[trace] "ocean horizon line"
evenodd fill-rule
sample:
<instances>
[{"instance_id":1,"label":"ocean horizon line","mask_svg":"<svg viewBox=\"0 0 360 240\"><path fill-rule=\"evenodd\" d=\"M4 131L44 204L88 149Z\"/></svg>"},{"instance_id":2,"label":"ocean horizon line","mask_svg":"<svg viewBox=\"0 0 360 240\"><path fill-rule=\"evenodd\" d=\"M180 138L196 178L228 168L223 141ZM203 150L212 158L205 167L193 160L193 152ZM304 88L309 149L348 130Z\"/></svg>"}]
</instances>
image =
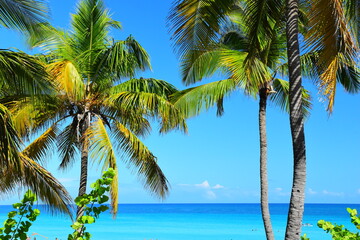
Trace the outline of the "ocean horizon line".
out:
<instances>
[{"instance_id":1,"label":"ocean horizon line","mask_svg":"<svg viewBox=\"0 0 360 240\"><path fill-rule=\"evenodd\" d=\"M260 203L250 203L252 202L244 203L195 203L197 202L191 203L192 202L186 203L161 203L163 202L155 203L142 203L138 202L140 203L120 203L117 205L260 205ZM305 205L360 205L360 203L324 203L315 202L311 203L305 203ZM281 203L277 202L279 203L269 203L269 205L289 205L289 203ZM34 206L50 206L47 204L34 204ZM12 204L1 204L0 202L0 206L12 206ZM104 205L110 205L108 203ZM74 204L70 204L75 206L77 206Z\"/></svg>"}]
</instances>

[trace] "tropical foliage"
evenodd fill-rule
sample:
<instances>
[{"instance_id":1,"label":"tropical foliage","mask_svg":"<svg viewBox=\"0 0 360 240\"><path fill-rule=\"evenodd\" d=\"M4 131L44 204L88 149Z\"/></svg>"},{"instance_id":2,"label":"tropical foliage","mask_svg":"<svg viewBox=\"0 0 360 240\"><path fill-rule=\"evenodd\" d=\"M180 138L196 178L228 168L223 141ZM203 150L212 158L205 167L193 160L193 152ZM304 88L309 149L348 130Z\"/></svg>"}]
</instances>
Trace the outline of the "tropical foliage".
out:
<instances>
[{"instance_id":1,"label":"tropical foliage","mask_svg":"<svg viewBox=\"0 0 360 240\"><path fill-rule=\"evenodd\" d=\"M309 23L307 34L305 35L306 46L311 51L316 51L317 71L319 77L317 83L319 90L328 102L327 110L331 113L334 105L337 83L341 83L349 93L356 93L359 89L359 63L358 59L359 49L359 31L360 27L359 22L359 2L352 0L346 1L333 0L329 1L310 1L311 5L308 9Z\"/></svg>"},{"instance_id":2,"label":"tropical foliage","mask_svg":"<svg viewBox=\"0 0 360 240\"><path fill-rule=\"evenodd\" d=\"M232 2L231 11L228 6L220 11L213 8L209 8L205 1L196 1L200 3L194 7L194 2L185 0L174 7L170 17L170 22L175 26L172 30L176 45L180 51L183 80L185 84L194 83L217 72L227 75L227 79L199 86L176 93L173 97L174 104L182 109L187 117L199 114L204 109L217 105L218 115L223 114L223 99L233 91L238 90L244 90L246 94L254 96L259 95L260 166L261 194L261 204L264 223L267 239L274 239L270 219L267 196L268 189L267 178L266 106L268 97L283 108L289 110L288 98L289 86L287 81L278 78L277 71L282 67L286 52L284 23L280 17L281 6L271 5L271 12L268 8L254 2ZM218 12L221 24L217 21L212 21L204 24L210 24L213 32L209 33L210 29L199 21L199 25L192 24L194 16L199 20L211 15L213 10ZM308 92L303 90L303 110L306 115L310 106ZM190 32L194 38L187 38ZM267 15L266 19L258 19ZM213 38L207 38L210 34Z\"/></svg>"},{"instance_id":3,"label":"tropical foliage","mask_svg":"<svg viewBox=\"0 0 360 240\"><path fill-rule=\"evenodd\" d=\"M14 239L27 240L27 233L32 225L32 222L34 222L40 214L40 209L33 209L33 205L36 200L36 195L32 191L28 190L24 195L20 203L13 204L14 211L8 212L8 219L5 220L3 228L0 228L0 238L3 240L16 240Z\"/></svg>"},{"instance_id":4,"label":"tropical foliage","mask_svg":"<svg viewBox=\"0 0 360 240\"><path fill-rule=\"evenodd\" d=\"M137 41L131 36L121 41L115 41L109 35L109 30L120 28L120 23L111 19L109 12L101 0L84 0L78 4L76 14L72 14L72 31L66 32L47 25L42 26L44 33L33 37L28 41L35 46L41 46L45 53L39 57L46 65L54 90L40 98L35 98L24 104L21 100L13 101L9 107L14 114L15 125L22 129L21 133L26 135L29 129L35 132L48 128L23 151L24 155L37 161L44 161L47 154L56 144L61 162L60 169L70 168L79 155L81 162L81 170L79 196L86 193L88 159L101 164L105 169L109 167L117 170L116 152L122 153L120 157L129 165L133 167L144 180L144 185L149 188L151 192L161 197L165 197L168 191L168 183L166 178L157 163L156 158L138 137L147 135L151 131L149 119L158 119L160 124L160 132L165 132L175 128L186 130L186 125L181 113L168 100L168 96L177 91L173 86L164 81L155 79L133 78L137 71L150 68L149 56ZM118 183L116 174L111 186L112 209L115 214L117 210ZM124 82L123 77L129 77L132 79ZM78 217L83 214L78 207Z\"/></svg>"},{"instance_id":5,"label":"tropical foliage","mask_svg":"<svg viewBox=\"0 0 360 240\"><path fill-rule=\"evenodd\" d=\"M0 171L1 175L0 184L0 192L4 193L8 193L14 190L18 185L29 187L46 203L64 212L70 213L68 207L71 199L63 187L51 174L38 164L20 152L23 145L16 124L14 124L12 112L7 107L12 104L12 100L25 99L35 95L50 91L47 74L43 65L33 57L18 51L0 50L0 96L1 100L0 105ZM37 25L46 21L47 15L47 8L45 3L41 1L26 1L10 0L8 1L0 1L0 23L3 27L17 29L31 35L35 33L37 29ZM5 107L2 103L7 102Z\"/></svg>"},{"instance_id":6,"label":"tropical foliage","mask_svg":"<svg viewBox=\"0 0 360 240\"><path fill-rule=\"evenodd\" d=\"M299 79L301 70L308 76L316 79L321 87L327 85L322 60L325 51L317 46L308 49L301 59L303 65L300 69L300 56L299 45L292 44L297 38L297 25L289 27L292 36L287 35L287 40L292 43L286 46L285 23L294 23L288 19L284 19L285 1L229 1L181 0L175 1L169 17L170 29L174 43L180 57L183 80L184 84L192 84L217 72L227 75L227 79L185 90L174 95L174 102L184 110L187 116L197 115L201 111L215 104L218 108L218 116L223 113L223 99L236 89L244 89L247 94L252 95L260 94L260 108L259 117L260 121L261 161L265 161L266 151L266 144L265 119L266 103L269 93L276 92L269 98L289 110L291 114L293 135L301 137L294 142L294 155L297 160L301 154L305 158L305 141L302 132L303 120L302 115L306 113L309 103L306 99L300 81L290 86L286 81L278 79L278 74L289 75L290 79ZM332 66L331 73L336 77L331 77L332 85L338 81L350 92L358 91L359 77L355 62L338 59L336 65ZM308 41L308 46L312 45L311 40L312 32L317 31L315 27L308 27L308 22L314 23L314 17L320 17L313 11L309 21L307 14L311 5L301 1L300 7L294 2L287 1L288 7L292 11L293 17L299 16L301 33L306 34ZM263 193L263 198L266 194L266 174L261 178ZM266 233L271 232L269 224L265 223ZM297 52L299 62L292 61ZM329 90L325 90L322 95L329 96ZM305 176L302 171L296 170L301 176ZM286 51L288 53L289 65L286 60ZM334 102L330 98L329 107ZM295 163L294 165L303 167L303 165ZM261 164L262 168L266 169L266 165ZM296 191L303 194L303 189ZM318 43L315 36L313 42ZM265 216L264 222L269 222ZM273 238L268 234L268 239ZM296 182L304 182L303 179ZM297 71L295 76L293 70Z\"/></svg>"},{"instance_id":7,"label":"tropical foliage","mask_svg":"<svg viewBox=\"0 0 360 240\"><path fill-rule=\"evenodd\" d=\"M98 219L100 214L110 209L104 204L110 199L106 194L110 190L110 186L116 173L115 173L114 169L109 168L108 170L103 173L102 177L92 184L90 185L93 189L89 194L85 194L81 196L78 196L75 200L76 205L84 209L85 215L78 218L76 222L70 226L74 229L74 233L68 235L68 240L88 240L92 238L90 232L86 232L85 224L93 224Z\"/></svg>"},{"instance_id":8,"label":"tropical foliage","mask_svg":"<svg viewBox=\"0 0 360 240\"><path fill-rule=\"evenodd\" d=\"M46 2L42 0L1 0L0 3L0 25L6 28L15 29L29 34L33 34L37 32L37 25L46 22L48 17L48 8Z\"/></svg>"},{"instance_id":9,"label":"tropical foliage","mask_svg":"<svg viewBox=\"0 0 360 240\"><path fill-rule=\"evenodd\" d=\"M331 234L333 240L340 240L344 239L355 240L359 240L360 238L360 232L353 232L346 228L343 228L346 226L342 225L334 224L328 221L323 220L319 220L317 224L317 225L325 231ZM347 212L348 212L350 216L351 222L357 229L360 229L360 217L359 217L356 209L347 208ZM301 240L311 240L306 235L305 233L301 238Z\"/></svg>"}]
</instances>

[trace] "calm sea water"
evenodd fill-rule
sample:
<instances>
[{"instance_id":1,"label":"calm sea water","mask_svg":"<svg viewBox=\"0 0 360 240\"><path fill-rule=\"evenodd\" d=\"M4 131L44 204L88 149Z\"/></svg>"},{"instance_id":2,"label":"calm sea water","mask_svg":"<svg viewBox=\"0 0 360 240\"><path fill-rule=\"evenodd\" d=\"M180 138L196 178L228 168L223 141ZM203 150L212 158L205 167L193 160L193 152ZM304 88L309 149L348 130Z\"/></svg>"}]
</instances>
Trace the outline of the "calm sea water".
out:
<instances>
[{"instance_id":1,"label":"calm sea water","mask_svg":"<svg viewBox=\"0 0 360 240\"><path fill-rule=\"evenodd\" d=\"M113 220L109 213L104 213L96 223L88 226L88 229L92 235L94 240L213 240L258 240L265 239L259 204L124 204L119 206L119 212L117 218ZM343 224L349 229L356 230L350 222L346 208L348 207L360 209L360 204L306 204L304 221L308 226L304 226L302 230L312 240L331 240L331 236L316 226L317 221L321 219ZM51 240L57 239L67 240L67 235L70 231L71 220L63 216L53 216L43 211L30 230L30 234L37 233L47 237ZM276 239L283 239L286 225L288 204L270 204L273 227ZM12 206L0 206L0 222L4 220L7 212L11 210ZM39 235L35 235L37 240L46 239Z\"/></svg>"}]
</instances>

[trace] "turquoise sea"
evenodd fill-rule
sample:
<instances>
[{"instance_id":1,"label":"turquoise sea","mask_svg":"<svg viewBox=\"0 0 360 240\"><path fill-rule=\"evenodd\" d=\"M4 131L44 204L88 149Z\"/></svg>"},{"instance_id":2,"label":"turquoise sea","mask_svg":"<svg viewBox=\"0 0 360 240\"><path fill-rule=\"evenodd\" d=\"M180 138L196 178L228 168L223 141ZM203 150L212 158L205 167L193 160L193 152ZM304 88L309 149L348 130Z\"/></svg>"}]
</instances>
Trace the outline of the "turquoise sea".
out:
<instances>
[{"instance_id":1,"label":"turquoise sea","mask_svg":"<svg viewBox=\"0 0 360 240\"><path fill-rule=\"evenodd\" d=\"M258 240L265 239L259 204L120 204L117 219L113 219L110 213L104 213L96 223L88 226L88 229L93 236L94 240L213 240ZM303 231L312 240L331 240L331 236L316 226L317 221L321 219L343 224L349 229L356 230L350 222L346 208L348 207L360 209L360 204L305 204L304 224ZM67 239L67 235L70 231L71 220L64 216L53 216L43 211L30 230L30 235L35 233L31 239L47 239L37 234L41 234L51 240L57 238L63 240ZM270 204L271 217L276 239L283 239L287 217L288 204ZM0 217L1 223L5 219L6 213L12 210L12 206L0 206Z\"/></svg>"}]
</instances>

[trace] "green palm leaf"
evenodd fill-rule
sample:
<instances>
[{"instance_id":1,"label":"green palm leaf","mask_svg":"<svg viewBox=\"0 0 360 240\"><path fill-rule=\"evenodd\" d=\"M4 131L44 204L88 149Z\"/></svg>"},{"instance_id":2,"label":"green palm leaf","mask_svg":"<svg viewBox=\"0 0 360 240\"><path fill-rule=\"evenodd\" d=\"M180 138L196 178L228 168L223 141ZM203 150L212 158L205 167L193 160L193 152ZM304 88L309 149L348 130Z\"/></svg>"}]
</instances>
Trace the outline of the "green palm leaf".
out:
<instances>
[{"instance_id":1,"label":"green palm leaf","mask_svg":"<svg viewBox=\"0 0 360 240\"><path fill-rule=\"evenodd\" d=\"M23 155L29 158L38 162L42 162L45 158L49 156L49 150L53 150L53 145L55 142L58 130L57 126L54 124L40 136L28 145L22 152Z\"/></svg>"},{"instance_id":2,"label":"green palm leaf","mask_svg":"<svg viewBox=\"0 0 360 240\"><path fill-rule=\"evenodd\" d=\"M37 59L22 52L16 52L8 50L0 50L0 89L7 91L8 94L12 93L16 95L22 95L42 93L51 91L52 86L48 84L48 75L43 64L40 63Z\"/></svg>"},{"instance_id":3,"label":"green palm leaf","mask_svg":"<svg viewBox=\"0 0 360 240\"><path fill-rule=\"evenodd\" d=\"M112 84L113 79L119 79L123 77L133 77L138 70L142 70L151 69L150 63L150 59L148 54L134 38L130 36L124 41L117 41L113 43L109 46L103 49L96 55L97 59L96 74L94 79L98 85L104 86L105 89L108 86L105 84ZM101 82L105 80L105 83Z\"/></svg>"},{"instance_id":4,"label":"green palm leaf","mask_svg":"<svg viewBox=\"0 0 360 240\"><path fill-rule=\"evenodd\" d=\"M114 94L125 91L133 92L137 92L154 93L162 97L166 98L177 91L177 89L171 84L165 81L152 78L144 79L146 78L141 78L139 79L132 79L117 85L109 89L109 94Z\"/></svg>"},{"instance_id":5,"label":"green palm leaf","mask_svg":"<svg viewBox=\"0 0 360 240\"><path fill-rule=\"evenodd\" d=\"M74 156L79 148L79 142L81 137L79 131L79 123L76 118L74 118L72 123L69 125L58 135L57 140L58 149L61 160L61 162L59 168L61 169L65 169L71 166L75 160Z\"/></svg>"},{"instance_id":6,"label":"green palm leaf","mask_svg":"<svg viewBox=\"0 0 360 240\"><path fill-rule=\"evenodd\" d=\"M10 113L4 105L0 104L0 161L1 169L10 168L19 168L19 157L18 152L20 148L21 141L17 132L13 124L12 118Z\"/></svg>"},{"instance_id":7,"label":"green palm leaf","mask_svg":"<svg viewBox=\"0 0 360 240\"><path fill-rule=\"evenodd\" d=\"M167 180L164 174L160 168L157 163L156 158L140 140L129 130L122 124L118 122L116 122L113 127L113 136L115 140L114 145L127 156L123 158L129 165L135 168L139 176L144 179L144 186L150 189L151 192L164 199L167 194L169 189Z\"/></svg>"},{"instance_id":8,"label":"green palm leaf","mask_svg":"<svg viewBox=\"0 0 360 240\"><path fill-rule=\"evenodd\" d=\"M46 22L48 14L48 9L45 1L39 0L0 0L0 24L7 28L12 28L17 29L21 31L26 31L32 33L36 30L35 26L39 23Z\"/></svg>"},{"instance_id":9,"label":"green palm leaf","mask_svg":"<svg viewBox=\"0 0 360 240\"><path fill-rule=\"evenodd\" d=\"M110 187L111 201L111 205L112 213L116 216L118 205L118 176L116 159L112 144L109 136L106 130L106 128L101 118L99 118L93 122L91 126L86 133L88 138L90 142L90 149L91 159L101 164L103 169L113 168L116 173L115 177L112 182Z\"/></svg>"},{"instance_id":10,"label":"green palm leaf","mask_svg":"<svg viewBox=\"0 0 360 240\"><path fill-rule=\"evenodd\" d=\"M281 79L275 78L272 83L274 92L270 95L270 99L277 105L287 112L291 111L290 110L289 101L289 82ZM302 91L302 111L304 115L304 116L308 116L310 114L310 110L312 105L311 101L310 92L303 88Z\"/></svg>"},{"instance_id":11,"label":"green palm leaf","mask_svg":"<svg viewBox=\"0 0 360 240\"><path fill-rule=\"evenodd\" d=\"M161 97L158 95L153 93L137 92L119 92L121 93L111 95L107 101L114 104L118 106L119 109L129 110L142 109L146 115L156 117L161 121L161 127L160 132L166 132L175 128L181 129L186 132L187 128L184 117L181 112L166 99Z\"/></svg>"},{"instance_id":12,"label":"green palm leaf","mask_svg":"<svg viewBox=\"0 0 360 240\"><path fill-rule=\"evenodd\" d=\"M236 82L232 79L223 80L202 85L197 87L187 89L176 93L171 96L171 100L178 109L180 109L187 118L195 116L200 114L204 110L208 109L216 104L218 108L217 114L222 116L223 110L223 99L232 93L232 91L236 90L237 86Z\"/></svg>"},{"instance_id":13,"label":"green palm leaf","mask_svg":"<svg viewBox=\"0 0 360 240\"><path fill-rule=\"evenodd\" d=\"M22 186L30 188L43 202L47 204L48 208L55 213L55 209L59 211L67 214L71 216L72 215L71 206L72 200L68 193L58 180L55 179L51 173L29 158L21 154L21 160L22 166L21 170L11 169L7 169L7 171L4 178L0 179L1 184L0 184L3 191L8 191L13 188L14 188L15 184L19 184Z\"/></svg>"},{"instance_id":14,"label":"green palm leaf","mask_svg":"<svg viewBox=\"0 0 360 240\"><path fill-rule=\"evenodd\" d=\"M204 49L205 46L212 42L216 42L221 26L227 19L227 13L229 13L236 1L232 0L178 0L173 3L168 19L170 31L173 39L180 55L185 55L190 51L197 49Z\"/></svg>"}]
</instances>

